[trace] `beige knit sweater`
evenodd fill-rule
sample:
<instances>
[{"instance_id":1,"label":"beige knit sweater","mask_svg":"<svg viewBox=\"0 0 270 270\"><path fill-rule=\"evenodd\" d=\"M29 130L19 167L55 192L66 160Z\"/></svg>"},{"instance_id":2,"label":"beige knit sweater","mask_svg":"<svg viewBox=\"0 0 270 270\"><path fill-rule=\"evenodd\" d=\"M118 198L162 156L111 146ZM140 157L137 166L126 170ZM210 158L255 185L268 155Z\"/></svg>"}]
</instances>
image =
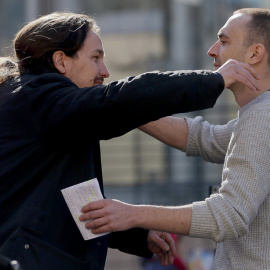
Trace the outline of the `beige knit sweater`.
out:
<instances>
[{"instance_id":1,"label":"beige knit sweater","mask_svg":"<svg viewBox=\"0 0 270 270\"><path fill-rule=\"evenodd\" d=\"M270 142L270 91L264 93L240 109L237 119L232 120L226 125L211 125L199 117L192 119L187 118L189 129L189 134L187 146L184 150L188 156L200 156L207 161L215 163L224 163L221 187L218 194L212 195L204 201L193 203L192 221L190 233L191 237L209 238L217 242L216 254L213 268L217 270L230 269L249 270L270 269Z\"/></svg>"}]
</instances>

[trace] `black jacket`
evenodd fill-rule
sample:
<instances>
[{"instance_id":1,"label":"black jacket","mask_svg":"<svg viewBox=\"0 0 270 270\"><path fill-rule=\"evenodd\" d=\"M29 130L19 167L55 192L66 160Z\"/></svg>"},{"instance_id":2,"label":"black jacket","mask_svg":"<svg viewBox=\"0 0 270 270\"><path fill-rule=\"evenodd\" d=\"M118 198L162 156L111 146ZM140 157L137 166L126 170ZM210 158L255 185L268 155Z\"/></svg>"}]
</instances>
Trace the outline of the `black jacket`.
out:
<instances>
[{"instance_id":1,"label":"black jacket","mask_svg":"<svg viewBox=\"0 0 270 270\"><path fill-rule=\"evenodd\" d=\"M220 74L202 71L196 72L181 72L160 73L156 72L148 73L103 85L86 88L79 88L67 78L59 74L25 75L9 81L0 86L0 254L19 261L24 270L40 269L91 270L103 269L108 246L141 256L151 256L146 244L147 230L135 229L124 232L114 233L88 241L84 241L66 205L61 193L61 189L96 177L104 194L101 168L99 140L119 136L143 124L167 115L212 107L225 86Z\"/></svg>"}]
</instances>

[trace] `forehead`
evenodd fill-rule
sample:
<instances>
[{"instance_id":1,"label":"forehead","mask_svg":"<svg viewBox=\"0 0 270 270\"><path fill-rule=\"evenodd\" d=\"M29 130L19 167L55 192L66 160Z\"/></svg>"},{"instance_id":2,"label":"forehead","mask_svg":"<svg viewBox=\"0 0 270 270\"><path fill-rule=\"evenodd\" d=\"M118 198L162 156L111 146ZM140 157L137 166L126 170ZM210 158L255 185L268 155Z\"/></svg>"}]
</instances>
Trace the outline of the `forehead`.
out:
<instances>
[{"instance_id":1,"label":"forehead","mask_svg":"<svg viewBox=\"0 0 270 270\"><path fill-rule=\"evenodd\" d=\"M103 51L103 47L101 39L99 35L92 30L89 30L89 31L82 47L80 50L85 51L91 52L96 51Z\"/></svg>"},{"instance_id":2,"label":"forehead","mask_svg":"<svg viewBox=\"0 0 270 270\"><path fill-rule=\"evenodd\" d=\"M220 35L222 34L227 36L230 37L230 35L234 35L239 36L239 37L244 35L246 31L245 25L250 21L251 17L246 15L240 14L235 14L229 18L223 27L219 30L218 35Z\"/></svg>"}]
</instances>

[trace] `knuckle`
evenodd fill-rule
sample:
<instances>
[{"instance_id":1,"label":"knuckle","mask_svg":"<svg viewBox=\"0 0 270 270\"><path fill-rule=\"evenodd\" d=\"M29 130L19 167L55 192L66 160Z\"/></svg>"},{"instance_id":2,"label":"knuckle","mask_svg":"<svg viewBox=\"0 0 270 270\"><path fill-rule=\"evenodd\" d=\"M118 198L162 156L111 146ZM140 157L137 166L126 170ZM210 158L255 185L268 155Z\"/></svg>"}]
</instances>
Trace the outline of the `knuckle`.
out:
<instances>
[{"instance_id":1,"label":"knuckle","mask_svg":"<svg viewBox=\"0 0 270 270\"><path fill-rule=\"evenodd\" d=\"M108 223L112 224L114 220L110 215L107 219Z\"/></svg>"},{"instance_id":2,"label":"knuckle","mask_svg":"<svg viewBox=\"0 0 270 270\"><path fill-rule=\"evenodd\" d=\"M91 226L96 227L97 225L97 221L95 220L93 220L89 223L91 223Z\"/></svg>"}]
</instances>

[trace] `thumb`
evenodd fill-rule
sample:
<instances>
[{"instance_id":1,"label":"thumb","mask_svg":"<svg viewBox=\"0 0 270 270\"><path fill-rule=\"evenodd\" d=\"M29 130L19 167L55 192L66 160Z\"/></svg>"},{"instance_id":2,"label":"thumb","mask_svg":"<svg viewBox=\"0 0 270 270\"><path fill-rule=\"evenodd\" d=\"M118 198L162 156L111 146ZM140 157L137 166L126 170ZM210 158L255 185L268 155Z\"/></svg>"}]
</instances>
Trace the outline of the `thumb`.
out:
<instances>
[{"instance_id":1,"label":"thumb","mask_svg":"<svg viewBox=\"0 0 270 270\"><path fill-rule=\"evenodd\" d=\"M169 251L170 249L169 245L161 238L159 237L157 233L154 233L153 241L165 252Z\"/></svg>"}]
</instances>

